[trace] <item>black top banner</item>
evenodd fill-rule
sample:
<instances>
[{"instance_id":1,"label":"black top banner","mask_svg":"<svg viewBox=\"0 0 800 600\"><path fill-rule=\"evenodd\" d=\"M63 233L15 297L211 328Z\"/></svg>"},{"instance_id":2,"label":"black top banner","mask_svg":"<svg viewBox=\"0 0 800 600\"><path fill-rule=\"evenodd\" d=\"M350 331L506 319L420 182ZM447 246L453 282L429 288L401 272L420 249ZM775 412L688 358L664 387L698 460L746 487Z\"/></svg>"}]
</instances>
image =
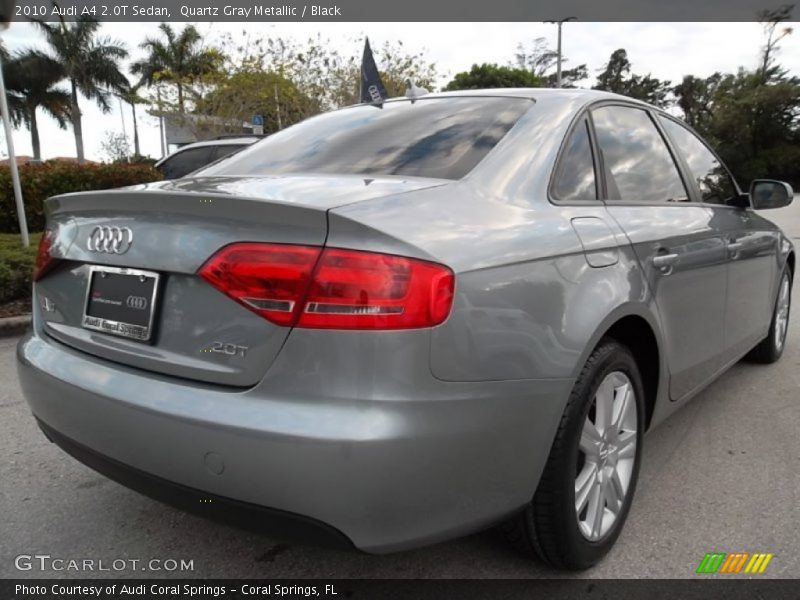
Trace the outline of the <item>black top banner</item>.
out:
<instances>
[{"instance_id":1,"label":"black top banner","mask_svg":"<svg viewBox=\"0 0 800 600\"><path fill-rule=\"evenodd\" d=\"M338 0L313 4L292 0L274 3L257 0L89 0L58 0L56 7L51 0L17 0L12 16L14 20L31 20L56 21L62 18L69 21L82 17L91 17L101 21L141 22L282 22L533 22L574 18L581 21L598 22L639 22L756 21L759 11L778 8L783 2L766 0L624 0L562 0L549 2L512 0L465 0L453 1L407 0L391 2L377 2L373 0Z\"/></svg>"}]
</instances>

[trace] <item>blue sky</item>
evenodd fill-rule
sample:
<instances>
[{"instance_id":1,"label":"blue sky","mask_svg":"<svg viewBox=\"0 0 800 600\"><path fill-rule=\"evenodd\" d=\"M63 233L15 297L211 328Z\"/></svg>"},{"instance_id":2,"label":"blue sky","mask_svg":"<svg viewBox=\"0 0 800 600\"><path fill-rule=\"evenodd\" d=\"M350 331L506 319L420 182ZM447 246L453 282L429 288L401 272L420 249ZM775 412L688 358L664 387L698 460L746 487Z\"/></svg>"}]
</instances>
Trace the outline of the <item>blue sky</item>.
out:
<instances>
[{"instance_id":1,"label":"blue sky","mask_svg":"<svg viewBox=\"0 0 800 600\"><path fill-rule=\"evenodd\" d=\"M570 59L566 66L587 63L592 77L585 84L593 83L595 75L615 49L625 47L635 72L678 82L684 74L706 76L716 71L731 72L742 66L752 68L757 64L759 49L764 41L759 23L585 23L575 22L564 25L563 52ZM384 42L402 40L409 51L424 51L429 60L438 66L441 86L455 73L469 68L473 63L492 62L506 64L513 61L516 45L544 35L555 47L556 27L540 23L294 23L275 25L264 23L199 23L198 28L211 44L224 33L290 37L300 41L319 33L344 54L360 55L359 40L366 33L375 49ZM130 107L116 105L111 113L103 114L85 99L82 104L86 158L103 160L100 144L110 132L121 133L124 126L129 137L133 134ZM40 131L44 158L76 155L72 130L60 130L53 121L40 114ZM137 45L148 35L156 35L157 23L106 23L101 32L126 43L134 60L142 54ZM29 24L13 23L2 35L9 50L46 46L41 35ZM143 154L160 157L157 120L139 109L139 125ZM779 60L792 73L800 76L800 30L782 41ZM18 155L32 154L28 130L15 131L14 142Z\"/></svg>"}]
</instances>

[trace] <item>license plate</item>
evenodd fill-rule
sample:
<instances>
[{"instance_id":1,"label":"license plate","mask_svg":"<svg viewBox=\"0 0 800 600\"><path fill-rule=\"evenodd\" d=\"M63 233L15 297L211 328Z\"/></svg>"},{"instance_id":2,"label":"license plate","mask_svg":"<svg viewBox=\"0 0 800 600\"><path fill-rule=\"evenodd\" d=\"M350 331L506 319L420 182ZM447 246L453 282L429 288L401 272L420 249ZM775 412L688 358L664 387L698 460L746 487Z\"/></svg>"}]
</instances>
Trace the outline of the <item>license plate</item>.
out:
<instances>
[{"instance_id":1,"label":"license plate","mask_svg":"<svg viewBox=\"0 0 800 600\"><path fill-rule=\"evenodd\" d=\"M97 266L91 266L82 323L84 328L145 342L151 341L158 290L159 273L134 269Z\"/></svg>"}]
</instances>

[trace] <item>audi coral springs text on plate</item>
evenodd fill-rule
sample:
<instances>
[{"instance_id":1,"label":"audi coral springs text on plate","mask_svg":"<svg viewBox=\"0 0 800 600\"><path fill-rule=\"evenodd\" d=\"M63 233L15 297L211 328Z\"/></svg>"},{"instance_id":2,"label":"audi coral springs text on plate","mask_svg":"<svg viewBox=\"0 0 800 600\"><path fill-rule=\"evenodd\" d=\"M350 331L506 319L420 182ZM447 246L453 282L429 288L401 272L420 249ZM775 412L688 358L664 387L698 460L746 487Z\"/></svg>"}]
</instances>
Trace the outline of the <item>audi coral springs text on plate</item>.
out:
<instances>
[{"instance_id":1,"label":"audi coral springs text on plate","mask_svg":"<svg viewBox=\"0 0 800 600\"><path fill-rule=\"evenodd\" d=\"M608 93L588 90L515 89L445 93L346 108L303 121L181 179L122 189L61 195L46 201L47 227L35 262L33 328L18 344L19 381L44 435L99 472L161 500L288 536L324 538L376 554L429 544L500 523L512 544L558 568L585 569L602 559L620 535L634 497L647 432L744 356L766 363L778 361L785 346L796 254L789 238L757 211L789 204L793 189L783 182L756 179L744 193L710 147L685 124L655 107Z\"/></svg>"}]
</instances>

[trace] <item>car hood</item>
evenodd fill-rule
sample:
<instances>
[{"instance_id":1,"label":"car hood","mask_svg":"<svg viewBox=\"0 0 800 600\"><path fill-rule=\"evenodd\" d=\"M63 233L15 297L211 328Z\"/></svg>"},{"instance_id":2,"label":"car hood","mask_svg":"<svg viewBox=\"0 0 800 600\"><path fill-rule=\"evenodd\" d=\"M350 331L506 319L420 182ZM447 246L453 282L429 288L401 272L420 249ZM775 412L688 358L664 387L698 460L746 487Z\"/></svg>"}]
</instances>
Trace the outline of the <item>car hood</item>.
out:
<instances>
[{"instance_id":1,"label":"car hood","mask_svg":"<svg viewBox=\"0 0 800 600\"><path fill-rule=\"evenodd\" d=\"M234 176L192 177L133 186L126 190L161 193L168 192L177 192L234 196L269 200L273 202L293 204L326 209L380 197L449 184L449 180L425 178L383 176L371 177L353 175L278 175L274 176Z\"/></svg>"}]
</instances>

